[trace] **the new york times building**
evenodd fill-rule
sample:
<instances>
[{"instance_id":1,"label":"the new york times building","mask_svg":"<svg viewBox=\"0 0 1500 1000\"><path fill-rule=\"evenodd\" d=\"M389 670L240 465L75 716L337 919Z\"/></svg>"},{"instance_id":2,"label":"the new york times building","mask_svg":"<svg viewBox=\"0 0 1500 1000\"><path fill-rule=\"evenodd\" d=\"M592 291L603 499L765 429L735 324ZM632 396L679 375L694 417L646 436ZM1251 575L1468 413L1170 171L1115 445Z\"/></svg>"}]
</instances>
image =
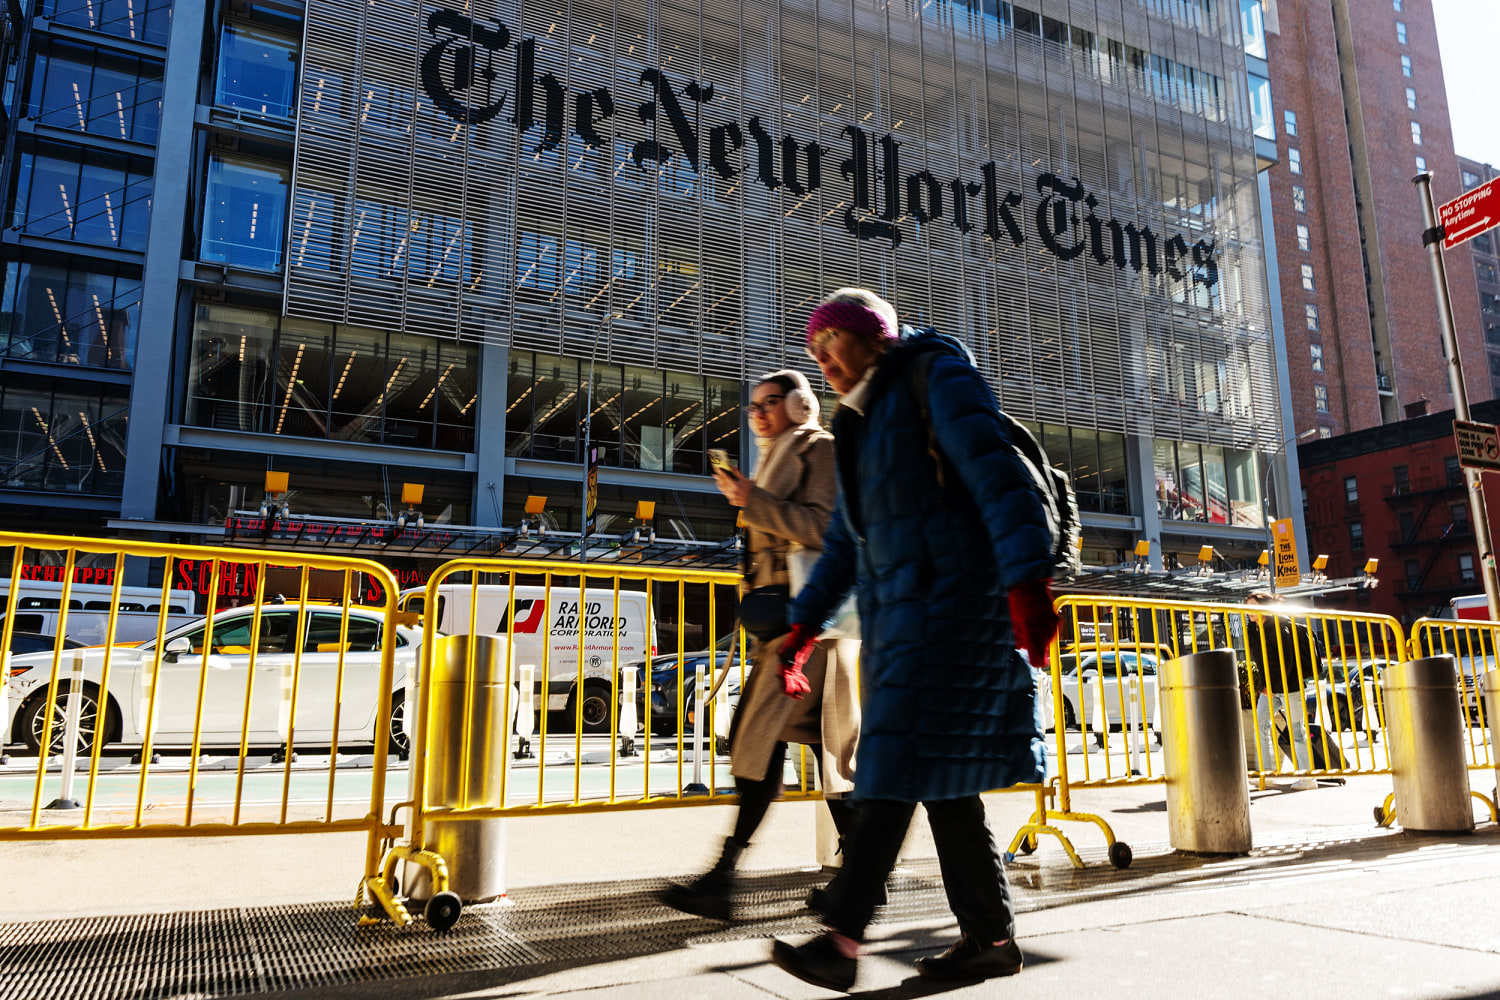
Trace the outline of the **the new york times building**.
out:
<instances>
[{"instance_id":1,"label":"the new york times building","mask_svg":"<svg viewBox=\"0 0 1500 1000\"><path fill-rule=\"evenodd\" d=\"M289 471L299 512L388 517L400 482L426 482L428 522L515 524L527 494L544 495L562 527L579 525L584 437L600 452L601 530L617 530L639 499L657 500L658 532L713 539L732 531L732 515L707 478L707 449L723 448L754 464L742 406L757 374L794 365L821 382L802 348L806 314L833 287L864 284L891 298L906 322L963 338L1009 412L1033 426L1053 461L1071 470L1085 516L1088 562L1114 562L1151 537L1154 556L1195 553L1205 541L1231 557L1260 553L1267 459L1285 452L1239 9L1223 0L846 0L842 3L447 0L313 0L194 12L179 3L155 35L161 132L132 138L154 144L157 199L141 220L143 269L112 265L108 317L139 300L122 517L210 523L256 500L265 467ZM6 282L17 323L48 324L63 286L40 258ZM133 11L107 0L69 13L142 49ZM90 103L28 95L59 129L95 121ZM76 227L87 205L51 206L33 167L30 216ZM180 203L162 182L168 169L185 175ZM155 409L137 404L164 384L169 398ZM99 225L100 241L130 237Z\"/></svg>"}]
</instances>

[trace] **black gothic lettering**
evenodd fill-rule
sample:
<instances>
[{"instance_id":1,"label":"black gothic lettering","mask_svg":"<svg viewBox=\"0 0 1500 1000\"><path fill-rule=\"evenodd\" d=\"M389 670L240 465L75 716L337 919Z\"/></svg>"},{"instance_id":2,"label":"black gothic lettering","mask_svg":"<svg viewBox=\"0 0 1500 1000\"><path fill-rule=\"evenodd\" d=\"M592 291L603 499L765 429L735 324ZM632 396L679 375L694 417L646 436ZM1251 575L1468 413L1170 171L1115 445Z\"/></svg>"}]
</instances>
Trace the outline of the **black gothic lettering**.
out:
<instances>
[{"instance_id":1,"label":"black gothic lettering","mask_svg":"<svg viewBox=\"0 0 1500 1000\"><path fill-rule=\"evenodd\" d=\"M730 161L730 152L742 149L744 145L743 135L738 123L730 122L712 127L709 134L710 164L725 181L733 178L739 173L739 168Z\"/></svg>"},{"instance_id":2,"label":"black gothic lettering","mask_svg":"<svg viewBox=\"0 0 1500 1000\"><path fill-rule=\"evenodd\" d=\"M1211 288L1218 283L1219 277L1218 266L1214 258L1215 241L1207 241L1199 240L1193 246L1193 257L1195 268L1204 271L1201 276L1195 271L1193 282Z\"/></svg>"},{"instance_id":3,"label":"black gothic lettering","mask_svg":"<svg viewBox=\"0 0 1500 1000\"><path fill-rule=\"evenodd\" d=\"M1164 245L1166 270L1171 277L1178 280L1183 280L1188 276L1186 271L1177 264L1179 260L1185 261L1189 256L1189 248L1181 234L1175 234L1166 240Z\"/></svg>"},{"instance_id":4,"label":"black gothic lettering","mask_svg":"<svg viewBox=\"0 0 1500 1000\"><path fill-rule=\"evenodd\" d=\"M535 39L525 39L520 43L516 66L516 111L514 119L518 133L524 135L536 122L534 115L534 83L540 83L545 93L545 118L542 140L534 151L554 150L562 140L564 126L564 91L560 82L548 72L537 78L534 74Z\"/></svg>"},{"instance_id":5,"label":"black gothic lettering","mask_svg":"<svg viewBox=\"0 0 1500 1000\"><path fill-rule=\"evenodd\" d=\"M420 62L419 73L423 88L438 109L454 120L464 124L479 124L494 119L503 109L509 94L502 92L498 99L476 108L458 96L460 92L470 90L481 77L486 83L487 98L494 96L489 91L497 76L493 67L494 54L510 45L511 35L505 24L496 22L493 30L455 11L439 8L428 17L427 30L436 36L440 30L453 33L441 38L429 48ZM442 64L451 46L454 60L451 82L443 81ZM483 67L478 64L479 49L487 51Z\"/></svg>"},{"instance_id":6,"label":"black gothic lettering","mask_svg":"<svg viewBox=\"0 0 1500 1000\"><path fill-rule=\"evenodd\" d=\"M848 125L842 131L851 138L852 156L844 161L841 168L842 175L853 183L852 207L846 209L844 216L845 228L858 239L890 239L893 247L899 246L902 236L900 230L890 221L856 217L856 210L871 213L875 207L874 173L871 161L871 136L858 126Z\"/></svg>"},{"instance_id":7,"label":"black gothic lettering","mask_svg":"<svg viewBox=\"0 0 1500 1000\"><path fill-rule=\"evenodd\" d=\"M1103 222L1095 214L1093 210L1098 207L1099 201L1090 193L1083 201L1090 213L1084 218L1088 228L1088 238L1090 251L1095 260L1101 265L1108 264L1110 259L1105 244L1103 233Z\"/></svg>"},{"instance_id":8,"label":"black gothic lettering","mask_svg":"<svg viewBox=\"0 0 1500 1000\"><path fill-rule=\"evenodd\" d=\"M804 148L793 136L784 135L780 141L782 157L782 169L787 187L794 195L801 196L821 187L821 158L827 150L815 141L807 144ZM807 184L802 184L798 178L798 158L800 149L805 149L807 166Z\"/></svg>"},{"instance_id":9,"label":"black gothic lettering","mask_svg":"<svg viewBox=\"0 0 1500 1000\"><path fill-rule=\"evenodd\" d=\"M638 115L643 122L653 123L659 110L665 114L681 148L695 171L699 169L699 147L697 134L682 107L665 72L651 67L642 72L640 82L652 86L654 99L638 106ZM655 140L646 140L635 144L632 155L638 167L647 159L665 162L673 152ZM690 82L684 89L684 95L699 103L705 103L713 97L713 87Z\"/></svg>"},{"instance_id":10,"label":"black gothic lettering","mask_svg":"<svg viewBox=\"0 0 1500 1000\"><path fill-rule=\"evenodd\" d=\"M1117 268L1123 270L1127 265L1139 272L1144 268L1152 275L1161 275L1156 236L1148 226L1137 227L1132 223L1121 224L1112 218L1108 224L1112 234L1113 254Z\"/></svg>"},{"instance_id":11,"label":"black gothic lettering","mask_svg":"<svg viewBox=\"0 0 1500 1000\"><path fill-rule=\"evenodd\" d=\"M1050 190L1056 195L1046 195L1039 204L1036 215L1038 234L1044 246L1062 260L1072 260L1082 254L1087 247L1081 236L1072 246L1063 246L1058 240L1068 231L1070 224L1075 231L1078 227L1078 218L1073 206L1075 202L1082 199L1084 192L1082 182L1075 178L1073 184L1069 185L1053 174L1045 173L1037 177L1036 186L1039 194Z\"/></svg>"},{"instance_id":12,"label":"black gothic lettering","mask_svg":"<svg viewBox=\"0 0 1500 1000\"><path fill-rule=\"evenodd\" d=\"M907 211L923 224L943 216L943 205L942 188L936 177L926 170L911 174L907 179Z\"/></svg>"},{"instance_id":13,"label":"black gothic lettering","mask_svg":"<svg viewBox=\"0 0 1500 1000\"><path fill-rule=\"evenodd\" d=\"M1022 197L1018 192L1010 191L1002 199L999 194L998 167L993 160L981 167L984 180L983 185L985 200L985 217L984 236L997 243L1001 237L1000 227L1003 222L1007 234L1014 245L1020 245L1024 240L1024 232L1009 209L1022 205Z\"/></svg>"},{"instance_id":14,"label":"black gothic lettering","mask_svg":"<svg viewBox=\"0 0 1500 1000\"><path fill-rule=\"evenodd\" d=\"M966 182L961 178L956 178L949 183L953 198L953 211L955 227L962 233L967 233L973 230L973 224L969 221L968 208L968 197L981 193L981 185L973 182Z\"/></svg>"},{"instance_id":15,"label":"black gothic lettering","mask_svg":"<svg viewBox=\"0 0 1500 1000\"><path fill-rule=\"evenodd\" d=\"M751 116L748 121L749 132L757 147L758 180L769 190L774 191L781 186L781 180L776 176L774 164L774 141L771 135L764 130L758 116Z\"/></svg>"},{"instance_id":16,"label":"black gothic lettering","mask_svg":"<svg viewBox=\"0 0 1500 1000\"><path fill-rule=\"evenodd\" d=\"M596 129L599 123L611 117L614 112L613 97L607 89L597 89L579 95L575 102L574 131L588 146L597 148L607 144L608 140Z\"/></svg>"}]
</instances>

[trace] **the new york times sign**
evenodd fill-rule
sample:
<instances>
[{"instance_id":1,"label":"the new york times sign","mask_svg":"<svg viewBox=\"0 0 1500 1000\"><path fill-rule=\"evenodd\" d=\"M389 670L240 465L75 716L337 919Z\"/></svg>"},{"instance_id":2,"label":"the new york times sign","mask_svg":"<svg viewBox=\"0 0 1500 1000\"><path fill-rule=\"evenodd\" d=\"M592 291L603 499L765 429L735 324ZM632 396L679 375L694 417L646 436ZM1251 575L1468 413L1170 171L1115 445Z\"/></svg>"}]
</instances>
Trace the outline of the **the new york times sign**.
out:
<instances>
[{"instance_id":1,"label":"the new york times sign","mask_svg":"<svg viewBox=\"0 0 1500 1000\"><path fill-rule=\"evenodd\" d=\"M503 22L476 20L448 8L430 13L424 26L429 37L420 64L421 85L438 110L458 122L476 127L501 118L541 151L556 149L569 131L590 148L609 144L602 125L618 114L630 114L649 124L664 117L670 142L647 138L634 143L628 154L637 168L648 169L682 156L696 173L708 168L727 181L749 173L768 190L785 189L799 197L839 180L847 186L842 224L856 239L886 241L894 248L904 240L902 221L910 216L924 225L949 224L965 235L978 230L985 240L1019 246L1034 236L1045 250L1063 261L1089 255L1096 263L1212 289L1219 279L1214 240L1188 243L1181 234L1157 234L1150 227L1099 216L1100 201L1079 182L1044 172L1036 178L1036 200L1031 206L1019 191L1001 189L998 163L984 163L977 177L940 178L927 170L903 173L900 141L891 133L880 135L855 125L844 126L839 150L791 134L773 135L756 115L742 123L715 115L713 83L674 78L661 68L646 68L639 77L640 92L618 96L605 87L571 94L553 74L535 64L536 40L516 37ZM496 67L502 52L514 63L508 76Z\"/></svg>"}]
</instances>

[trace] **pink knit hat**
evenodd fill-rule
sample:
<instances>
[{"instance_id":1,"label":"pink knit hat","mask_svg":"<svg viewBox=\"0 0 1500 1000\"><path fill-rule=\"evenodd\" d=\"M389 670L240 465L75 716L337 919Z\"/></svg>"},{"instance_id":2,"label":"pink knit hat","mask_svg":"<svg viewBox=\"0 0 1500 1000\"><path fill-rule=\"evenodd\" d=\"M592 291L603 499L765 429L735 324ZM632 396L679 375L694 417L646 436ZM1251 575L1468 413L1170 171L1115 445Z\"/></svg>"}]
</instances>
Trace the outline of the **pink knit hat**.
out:
<instances>
[{"instance_id":1,"label":"pink knit hat","mask_svg":"<svg viewBox=\"0 0 1500 1000\"><path fill-rule=\"evenodd\" d=\"M858 288L842 288L833 293L808 317L806 336L809 344L818 331L827 328L840 329L872 341L893 341L899 338L899 325L895 309L882 298L869 290Z\"/></svg>"}]
</instances>

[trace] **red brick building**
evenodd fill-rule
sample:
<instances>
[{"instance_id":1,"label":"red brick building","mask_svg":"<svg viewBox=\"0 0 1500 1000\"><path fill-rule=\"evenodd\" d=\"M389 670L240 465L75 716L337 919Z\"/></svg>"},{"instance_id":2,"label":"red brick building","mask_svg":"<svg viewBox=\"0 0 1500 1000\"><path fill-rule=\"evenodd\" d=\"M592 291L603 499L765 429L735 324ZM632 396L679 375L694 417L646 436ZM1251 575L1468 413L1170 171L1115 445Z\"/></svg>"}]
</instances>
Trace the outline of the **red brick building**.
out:
<instances>
[{"instance_id":1,"label":"red brick building","mask_svg":"<svg viewBox=\"0 0 1500 1000\"><path fill-rule=\"evenodd\" d=\"M1297 433L1316 428L1324 438L1393 423L1407 416L1452 407L1428 262L1420 238L1424 227L1418 190L1410 181L1421 170L1433 172L1433 193L1440 203L1461 193L1460 169L1454 149L1431 0L1264 0L1268 57L1279 163L1269 171L1293 414ZM1465 277L1450 283L1470 402L1493 397L1475 283ZM1468 270L1469 262L1450 254L1449 269Z\"/></svg>"},{"instance_id":2,"label":"red brick building","mask_svg":"<svg viewBox=\"0 0 1500 1000\"><path fill-rule=\"evenodd\" d=\"M1379 588L1348 596L1348 609L1393 615L1405 622L1442 611L1454 595L1483 593L1477 545L1464 480L1458 465L1452 430L1453 412L1445 411L1308 443L1298 448L1309 553L1329 555L1328 576L1345 577L1358 574L1370 558L1378 559ZM1491 526L1500 527L1500 475L1485 474L1486 504ZM1489 423L1500 422L1500 399L1472 405L1472 419ZM1336 594L1327 603L1338 604Z\"/></svg>"}]
</instances>

